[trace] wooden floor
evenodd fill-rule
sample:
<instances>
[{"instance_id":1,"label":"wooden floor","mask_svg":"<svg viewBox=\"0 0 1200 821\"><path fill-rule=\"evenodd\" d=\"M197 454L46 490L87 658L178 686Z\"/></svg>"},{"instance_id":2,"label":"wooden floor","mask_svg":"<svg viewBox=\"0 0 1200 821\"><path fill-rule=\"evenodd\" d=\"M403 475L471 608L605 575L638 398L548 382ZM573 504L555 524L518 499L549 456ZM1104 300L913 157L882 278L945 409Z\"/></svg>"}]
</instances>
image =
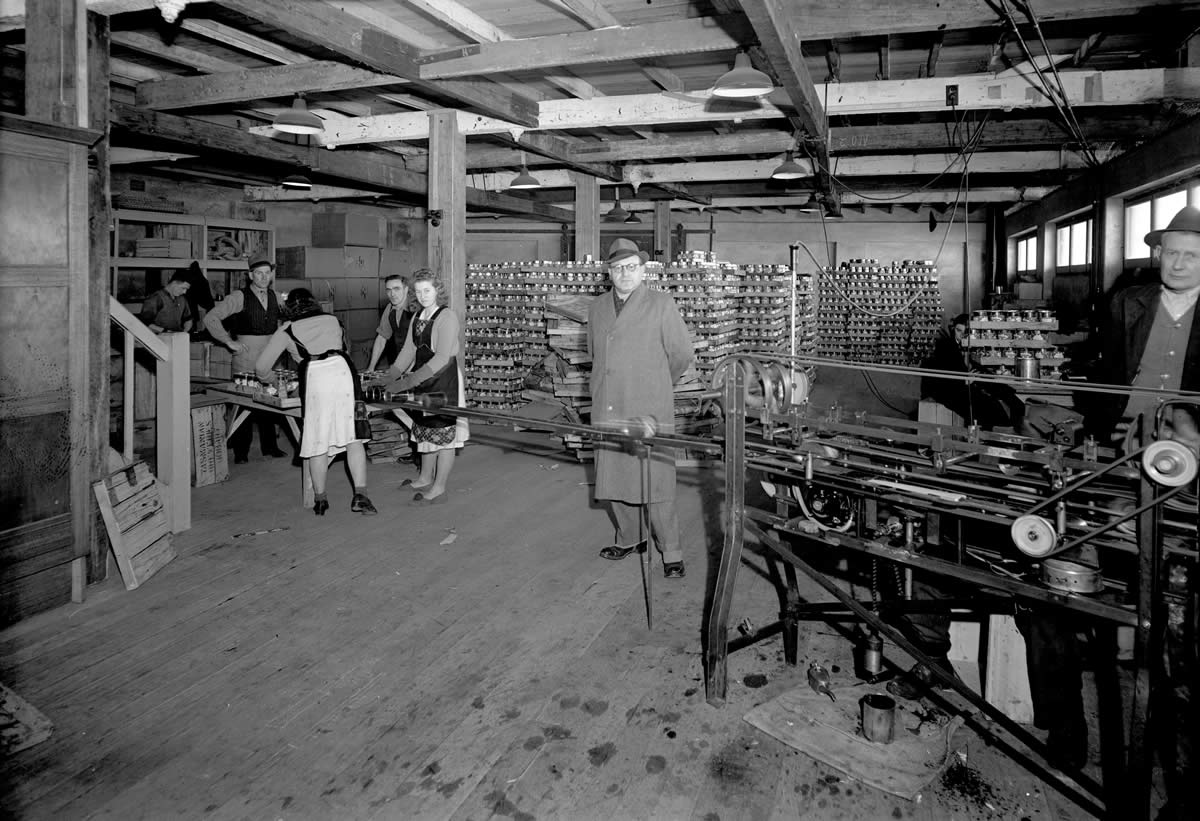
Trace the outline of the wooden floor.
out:
<instances>
[{"instance_id":1,"label":"wooden floor","mask_svg":"<svg viewBox=\"0 0 1200 821\"><path fill-rule=\"evenodd\" d=\"M0 816L27 819L680 819L844 819L1083 818L1087 815L967 731L963 743L975 781L968 789L941 782L913 803L865 787L766 736L740 719L749 708L803 682L804 670L785 667L777 642L731 656L729 702L720 710L705 703L700 650L702 612L719 538L721 476L705 469L681 470L681 511L689 575L682 580L655 579L656 629L647 631L637 561L607 562L595 553L612 536L605 512L591 504L586 467L563 459L549 437L500 433L484 426L458 461L448 504L418 508L398 486L411 467L371 465L369 490L381 514L368 519L348 511L350 488L339 470L331 471L329 513L321 519L298 507L299 471L282 460L253 459L225 483L195 491L194 527L179 538L180 556L138 591L126 592L115 579L91 589L88 601L33 618L0 634L0 678L55 721L53 738L0 764ZM776 597L750 556L734 604L735 619L767 624L777 609ZM814 626L803 636L800 657L849 666L849 648L828 627ZM751 673L766 677L766 686L746 686Z\"/></svg>"}]
</instances>

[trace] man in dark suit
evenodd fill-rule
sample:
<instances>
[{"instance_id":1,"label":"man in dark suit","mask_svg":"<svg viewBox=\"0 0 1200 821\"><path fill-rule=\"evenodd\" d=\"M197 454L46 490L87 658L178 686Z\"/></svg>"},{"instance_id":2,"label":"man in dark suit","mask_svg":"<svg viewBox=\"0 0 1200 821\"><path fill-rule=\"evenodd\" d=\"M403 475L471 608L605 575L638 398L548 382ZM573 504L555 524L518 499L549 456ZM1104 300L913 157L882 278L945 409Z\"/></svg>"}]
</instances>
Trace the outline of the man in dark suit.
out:
<instances>
[{"instance_id":1,"label":"man in dark suit","mask_svg":"<svg viewBox=\"0 0 1200 821\"><path fill-rule=\"evenodd\" d=\"M1160 264L1158 282L1131 287L1113 296L1103 339L1100 380L1108 383L1168 391L1200 391L1200 324L1194 321L1197 298L1200 293L1200 208L1186 207L1177 213L1165 229L1150 232L1144 237ZM1135 393L1127 399L1121 396L1096 403L1089 415L1090 428L1102 435L1120 427L1120 420L1130 420L1143 413L1153 413L1161 402L1161 394ZM1200 440L1191 410L1176 407L1164 420L1167 427L1162 433L1196 448Z\"/></svg>"}]
</instances>

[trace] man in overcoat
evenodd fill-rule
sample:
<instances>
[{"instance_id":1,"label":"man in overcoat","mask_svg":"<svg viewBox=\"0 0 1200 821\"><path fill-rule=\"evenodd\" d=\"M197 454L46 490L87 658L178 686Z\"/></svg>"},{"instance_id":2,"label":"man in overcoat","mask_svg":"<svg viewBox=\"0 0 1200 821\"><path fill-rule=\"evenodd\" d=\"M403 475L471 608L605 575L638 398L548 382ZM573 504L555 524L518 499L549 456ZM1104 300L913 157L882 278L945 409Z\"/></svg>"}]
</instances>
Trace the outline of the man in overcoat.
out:
<instances>
[{"instance_id":1,"label":"man in overcoat","mask_svg":"<svg viewBox=\"0 0 1200 821\"><path fill-rule=\"evenodd\" d=\"M591 376L592 423L602 427L621 427L636 419L651 420L650 427L661 434L674 430L674 386L695 358L693 344L675 301L667 294L644 285L648 256L629 239L614 239L607 257L612 290L595 298L590 308L587 335L588 348L593 360ZM650 447L648 487L644 487L643 458L620 443L600 442L595 447L595 499L608 501L615 524L615 542L599 551L602 558L619 561L633 552L652 534L662 558L666 578L682 578L685 572L675 505L676 487L675 455L670 448ZM641 533L640 524L643 508L647 509L651 534Z\"/></svg>"}]
</instances>

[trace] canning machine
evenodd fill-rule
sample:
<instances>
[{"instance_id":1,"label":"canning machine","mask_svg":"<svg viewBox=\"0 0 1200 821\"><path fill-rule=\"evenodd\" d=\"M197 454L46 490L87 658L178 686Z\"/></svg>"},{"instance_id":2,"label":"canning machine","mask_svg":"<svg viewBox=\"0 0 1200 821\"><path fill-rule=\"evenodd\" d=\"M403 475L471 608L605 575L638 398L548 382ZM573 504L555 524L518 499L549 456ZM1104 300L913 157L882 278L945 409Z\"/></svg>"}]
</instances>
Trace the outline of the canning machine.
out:
<instances>
[{"instance_id":1,"label":"canning machine","mask_svg":"<svg viewBox=\"0 0 1200 821\"><path fill-rule=\"evenodd\" d=\"M1081 772L1065 773L1047 763L1045 748L1033 735L956 678L931 665L932 673L967 702L989 732L1014 739L1033 754L1025 762L1088 808L1111 817L1144 818L1149 812L1154 738L1149 718L1161 719L1169 660L1182 654L1194 664L1195 568L1197 558L1196 455L1187 446L1156 435L1165 430L1164 415L1174 408L1200 405L1197 396L1166 396L1156 417L1141 420L1143 443L1120 449L1077 436L1072 428L1053 428L1048 436L1032 437L871 415L835 405L818 407L810 400L809 379L818 369L833 366L868 370L872 367L788 357L735 355L715 370L714 385L723 394L726 525L714 591L706 622L706 686L709 703L720 706L726 696L727 654L781 633L786 662L796 664L799 622L827 618L835 607L858 618L864 628L858 666L863 677L884 672L883 638L929 665L931 660L882 617L878 598L860 602L826 571L831 554L850 560L851 567L916 569L970 588L972 595L954 605L1004 610L1015 602L1031 605L1040 619L1068 613L1108 628L1131 627L1135 636L1126 770L1134 783L1108 793ZM744 635L730 632L731 602L747 535L767 554L780 590L780 621ZM825 590L837 604L804 602L799 591L797 570ZM937 372L947 379L990 379L994 377ZM899 602L893 608L929 606L928 602ZM1129 391L1104 385L1098 391Z\"/></svg>"}]
</instances>

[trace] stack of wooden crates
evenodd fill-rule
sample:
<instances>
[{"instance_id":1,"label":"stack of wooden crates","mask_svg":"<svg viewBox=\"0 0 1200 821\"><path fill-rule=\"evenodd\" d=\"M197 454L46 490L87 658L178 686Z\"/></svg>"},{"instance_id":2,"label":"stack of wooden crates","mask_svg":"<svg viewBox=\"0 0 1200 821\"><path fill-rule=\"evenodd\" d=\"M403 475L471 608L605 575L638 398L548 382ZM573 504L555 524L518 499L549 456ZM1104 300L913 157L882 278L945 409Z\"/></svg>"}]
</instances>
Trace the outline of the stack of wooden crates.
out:
<instances>
[{"instance_id":1,"label":"stack of wooden crates","mask_svg":"<svg viewBox=\"0 0 1200 821\"><path fill-rule=\"evenodd\" d=\"M334 311L346 329L351 355L357 367L364 368L368 363L385 296L381 278L393 273L408 274L417 266L407 252L383 248L386 225L382 217L351 213L319 212L313 214L311 244L307 246L288 246L277 249L277 278L305 279L319 301L333 301Z\"/></svg>"}]
</instances>

